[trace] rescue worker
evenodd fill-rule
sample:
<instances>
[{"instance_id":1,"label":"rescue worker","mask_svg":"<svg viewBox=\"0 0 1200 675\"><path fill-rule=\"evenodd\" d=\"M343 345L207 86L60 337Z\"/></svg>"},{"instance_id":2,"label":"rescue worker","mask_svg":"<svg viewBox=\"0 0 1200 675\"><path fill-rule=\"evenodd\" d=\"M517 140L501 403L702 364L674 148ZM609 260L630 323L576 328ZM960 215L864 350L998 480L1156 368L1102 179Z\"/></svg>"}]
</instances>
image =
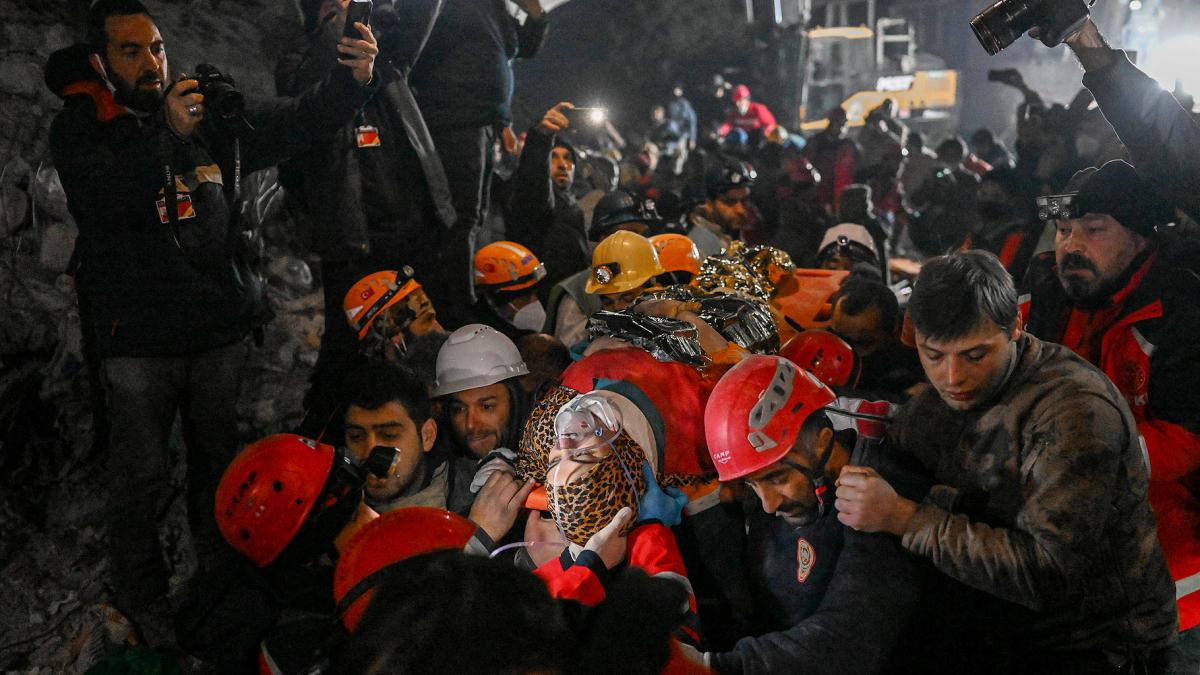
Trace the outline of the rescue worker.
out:
<instances>
[{"instance_id":1,"label":"rescue worker","mask_svg":"<svg viewBox=\"0 0 1200 675\"><path fill-rule=\"evenodd\" d=\"M735 107L728 115L718 129L718 135L724 137L734 128L745 132L753 145L757 145L776 124L776 119L767 107L763 104L752 100L750 90L745 84L738 84L733 90L731 97Z\"/></svg>"},{"instance_id":2,"label":"rescue worker","mask_svg":"<svg viewBox=\"0 0 1200 675\"><path fill-rule=\"evenodd\" d=\"M664 273L655 278L655 285L666 286L679 284L687 285L695 275L700 272L701 257L695 243L684 235L673 233L666 233L648 237L656 251Z\"/></svg>"},{"instance_id":3,"label":"rescue worker","mask_svg":"<svg viewBox=\"0 0 1200 675\"><path fill-rule=\"evenodd\" d=\"M1147 500L1148 476L1136 420L1120 393L1104 375L1065 347L1044 342L1021 330L1016 289L995 255L971 250L925 261L908 306L921 362L933 387L906 403L889 434L901 459L917 463L934 484L917 500L899 494L874 468L846 466L838 477L836 505L842 522L862 532L891 533L907 551L940 571L925 595L929 617L914 620L914 627L933 629L912 639L929 649L906 656L925 659L921 672L1121 673L1157 671L1177 632L1175 590L1155 535L1155 520Z\"/></svg>"},{"instance_id":4,"label":"rescue worker","mask_svg":"<svg viewBox=\"0 0 1200 675\"><path fill-rule=\"evenodd\" d=\"M827 115L828 123L827 127L810 138L803 152L824 179L818 187L817 199L830 214L837 213L841 193L845 187L853 183L858 169L862 162L861 151L856 142L846 136L847 115L845 110L836 105Z\"/></svg>"},{"instance_id":5,"label":"rescue worker","mask_svg":"<svg viewBox=\"0 0 1200 675\"><path fill-rule=\"evenodd\" d=\"M405 266L399 269L374 272L358 280L344 295L341 307L349 330L357 341L357 352L348 358L337 356L330 357L329 364L337 359L337 371L328 370L322 376L315 372L312 378L313 385L304 397L305 416L300 425L301 433L314 437L338 436L342 399L338 391L344 387L345 374L367 359L404 363L410 360L410 347L420 338L446 332L438 320L436 310L420 283L414 278L412 268Z\"/></svg>"},{"instance_id":6,"label":"rescue worker","mask_svg":"<svg viewBox=\"0 0 1200 675\"><path fill-rule=\"evenodd\" d=\"M975 226L961 247L965 250L973 248L986 250L997 255L1016 283L1023 279L1041 239L1045 225L1035 216L1034 194L1027 180L1013 168L995 168L983 176L979 184L976 201L977 215Z\"/></svg>"},{"instance_id":7,"label":"rescue worker","mask_svg":"<svg viewBox=\"0 0 1200 675\"><path fill-rule=\"evenodd\" d=\"M869 673L882 671L919 596L917 567L894 539L855 532L838 521L831 486L844 465L874 461L875 441L849 429L836 432L823 409L835 402L835 394L811 374L781 356L756 355L731 368L716 385L704 411L708 449L722 483L739 482L753 489L758 504L747 505L745 539L728 545L742 547L759 625L729 651L703 654L703 663L717 673Z\"/></svg>"},{"instance_id":8,"label":"rescue worker","mask_svg":"<svg viewBox=\"0 0 1200 675\"><path fill-rule=\"evenodd\" d=\"M826 230L817 253L818 268L825 269L853 271L867 273L881 280L883 278L877 274L882 267L879 253L875 241L865 227L852 223L842 223Z\"/></svg>"},{"instance_id":9,"label":"rescue worker","mask_svg":"<svg viewBox=\"0 0 1200 675\"><path fill-rule=\"evenodd\" d=\"M706 200L693 211L699 218L694 219L693 228L688 235L703 248L703 241L694 234L702 226L709 231L705 234L716 236L723 250L732 241L741 239L743 229L755 219L755 212L750 201L751 193L758 175L750 164L736 160L726 160L710 169L704 177Z\"/></svg>"},{"instance_id":10,"label":"rescue worker","mask_svg":"<svg viewBox=\"0 0 1200 675\"><path fill-rule=\"evenodd\" d=\"M856 275L846 280L832 298L833 310L828 329L844 339L861 359L863 369L855 390L863 396L875 400L885 400L897 403L905 401L925 386L925 377L915 350L901 341L902 316L895 293L880 281Z\"/></svg>"},{"instance_id":11,"label":"rescue worker","mask_svg":"<svg viewBox=\"0 0 1200 675\"><path fill-rule=\"evenodd\" d=\"M523 336L539 332L545 323L546 313L538 294L542 287L547 274L545 265L525 246L511 241L499 241L487 245L476 252L473 262L475 281L480 297L475 306L475 312L478 322L491 326L514 341Z\"/></svg>"},{"instance_id":12,"label":"rescue worker","mask_svg":"<svg viewBox=\"0 0 1200 675\"><path fill-rule=\"evenodd\" d=\"M547 299L550 288L586 266L590 255L584 212L576 200L573 191L579 154L563 135L571 128L567 113L575 107L570 102L562 102L550 109L528 132L517 168L511 180L511 192L505 208L505 233L508 239L528 247L546 266L547 283L540 289L543 302Z\"/></svg>"},{"instance_id":13,"label":"rescue worker","mask_svg":"<svg viewBox=\"0 0 1200 675\"><path fill-rule=\"evenodd\" d=\"M224 539L241 557L225 564L221 569L202 572L194 579L188 597L175 618L180 647L225 672L253 672L260 642L281 629L285 610L293 618L318 615L327 629L332 611L333 565L338 549L363 524L378 516L363 504L363 474L344 453L331 446L289 433L265 437L247 446L226 469L216 490L215 523Z\"/></svg>"},{"instance_id":14,"label":"rescue worker","mask_svg":"<svg viewBox=\"0 0 1200 675\"><path fill-rule=\"evenodd\" d=\"M430 398L426 388L409 370L395 364L374 361L362 365L352 371L343 394L345 441L350 456L358 463L366 462L376 447L393 448L396 452L385 476L367 476L365 490L365 502L379 513L412 506L429 506L461 513L467 513L474 496L470 489L476 461L451 454L446 443L438 444L439 426L433 416Z\"/></svg>"},{"instance_id":15,"label":"rescue worker","mask_svg":"<svg viewBox=\"0 0 1200 675\"><path fill-rule=\"evenodd\" d=\"M367 275L354 284L344 296L342 307L347 322L357 337L359 354L398 362L407 353L408 345L416 338L432 333L445 333L444 329L438 320L437 311L420 283L414 278L412 269L406 266L396 270L386 270Z\"/></svg>"},{"instance_id":16,"label":"rescue worker","mask_svg":"<svg viewBox=\"0 0 1200 675\"><path fill-rule=\"evenodd\" d=\"M521 377L530 373L514 342L494 329L480 324L469 324L452 333L437 355L436 374L432 396L440 401L442 408L441 418L449 431L455 455L480 461L494 451L503 450L513 459L519 443L522 428L531 408L529 397L521 385Z\"/></svg>"},{"instance_id":17,"label":"rescue worker","mask_svg":"<svg viewBox=\"0 0 1200 675\"><path fill-rule=\"evenodd\" d=\"M1200 324L1200 284L1193 273L1174 266L1155 229L1173 219L1171 207L1154 196L1153 189L1130 165L1116 159L1099 168L1079 172L1066 187L1070 206L1052 215L1049 205L1041 207L1057 230L1054 253L1041 255L1031 264L1022 310L1027 316L1027 330L1040 338L1060 342L1107 374L1133 412L1150 466L1150 502L1157 517L1159 539L1176 585L1182 639L1178 649L1192 669L1200 665L1200 596L1194 582L1200 572L1200 554L1195 533L1200 520L1200 503L1192 489L1200 467L1200 394L1195 386L1200 373L1200 349L1194 335ZM1050 197L1055 204L1066 200Z\"/></svg>"},{"instance_id":18,"label":"rescue worker","mask_svg":"<svg viewBox=\"0 0 1200 675\"><path fill-rule=\"evenodd\" d=\"M592 266L558 285L551 294L546 326L553 329L554 336L570 347L586 339L588 317L602 309L616 311L627 307L664 272L653 244L645 237L630 231L619 230L598 244L592 256Z\"/></svg>"}]
</instances>

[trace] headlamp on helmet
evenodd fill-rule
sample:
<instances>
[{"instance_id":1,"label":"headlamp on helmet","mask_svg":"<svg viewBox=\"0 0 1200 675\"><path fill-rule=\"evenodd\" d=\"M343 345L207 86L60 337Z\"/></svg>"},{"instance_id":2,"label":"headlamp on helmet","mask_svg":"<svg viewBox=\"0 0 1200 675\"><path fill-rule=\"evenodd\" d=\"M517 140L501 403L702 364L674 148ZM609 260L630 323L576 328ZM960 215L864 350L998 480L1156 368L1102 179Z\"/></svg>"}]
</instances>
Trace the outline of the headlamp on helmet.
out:
<instances>
[{"instance_id":1,"label":"headlamp on helmet","mask_svg":"<svg viewBox=\"0 0 1200 675\"><path fill-rule=\"evenodd\" d=\"M1077 198L1078 193L1069 193L1054 195L1040 196L1035 199L1038 209L1038 217L1041 221L1046 222L1054 220L1071 219L1080 217Z\"/></svg>"}]
</instances>

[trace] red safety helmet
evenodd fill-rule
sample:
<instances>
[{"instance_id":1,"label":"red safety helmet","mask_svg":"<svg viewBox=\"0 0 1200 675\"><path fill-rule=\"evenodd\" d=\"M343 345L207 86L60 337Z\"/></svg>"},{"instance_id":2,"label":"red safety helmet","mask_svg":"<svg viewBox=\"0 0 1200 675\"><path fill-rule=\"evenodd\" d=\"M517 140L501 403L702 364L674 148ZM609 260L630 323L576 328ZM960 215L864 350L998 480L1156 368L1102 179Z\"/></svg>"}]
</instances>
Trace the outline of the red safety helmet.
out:
<instances>
[{"instance_id":1,"label":"red safety helmet","mask_svg":"<svg viewBox=\"0 0 1200 675\"><path fill-rule=\"evenodd\" d=\"M462 550L475 533L476 526L465 518L449 511L430 507L408 507L387 512L363 526L349 541L339 557L334 576L334 597L339 606L346 600L350 601L342 615L342 622L349 631L354 631L367 607L374 588L381 580L368 578L388 566L414 556L439 550Z\"/></svg>"},{"instance_id":2,"label":"red safety helmet","mask_svg":"<svg viewBox=\"0 0 1200 675\"><path fill-rule=\"evenodd\" d=\"M322 492L335 458L334 447L293 434L277 434L259 440L246 447L226 469L216 490L215 515L219 530L230 545L261 568L273 562L298 533Z\"/></svg>"},{"instance_id":3,"label":"red safety helmet","mask_svg":"<svg viewBox=\"0 0 1200 675\"><path fill-rule=\"evenodd\" d=\"M546 276L545 266L528 248L518 243L509 241L498 241L485 246L475 253L473 263L475 283L477 287L498 291L515 291L532 287Z\"/></svg>"},{"instance_id":4,"label":"red safety helmet","mask_svg":"<svg viewBox=\"0 0 1200 675\"><path fill-rule=\"evenodd\" d=\"M826 330L807 330L798 334L783 345L779 351L779 355L787 359L816 376L818 380L833 388L853 388L857 386L861 368L857 355L851 346L834 333Z\"/></svg>"},{"instance_id":5,"label":"red safety helmet","mask_svg":"<svg viewBox=\"0 0 1200 675\"><path fill-rule=\"evenodd\" d=\"M729 370L716 385L708 401L705 411L705 429L708 448L721 481L735 480L770 466L786 456L791 449L806 417L835 401L835 394L811 374L779 356L754 355Z\"/></svg>"},{"instance_id":6,"label":"red safety helmet","mask_svg":"<svg viewBox=\"0 0 1200 675\"><path fill-rule=\"evenodd\" d=\"M738 84L733 90L732 95L732 99L735 103L739 101L750 97L750 89L744 84Z\"/></svg>"}]
</instances>

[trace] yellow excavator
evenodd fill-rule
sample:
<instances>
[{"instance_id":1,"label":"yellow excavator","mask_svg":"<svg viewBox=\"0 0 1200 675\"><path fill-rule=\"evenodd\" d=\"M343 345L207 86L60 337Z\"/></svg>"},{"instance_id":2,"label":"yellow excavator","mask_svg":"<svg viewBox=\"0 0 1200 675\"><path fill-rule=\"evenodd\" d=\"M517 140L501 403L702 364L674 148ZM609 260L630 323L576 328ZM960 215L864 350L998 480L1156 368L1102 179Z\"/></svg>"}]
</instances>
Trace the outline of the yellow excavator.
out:
<instances>
[{"instance_id":1,"label":"yellow excavator","mask_svg":"<svg viewBox=\"0 0 1200 675\"><path fill-rule=\"evenodd\" d=\"M805 31L806 42L805 75L800 94L799 118L801 130L808 133L823 129L827 124L826 115L833 106L840 105L846 112L849 127L862 127L869 112L889 97L895 101L895 115L910 128L952 129L958 125L958 71L934 66L942 65L936 58L917 54L912 26L903 18L879 18L874 29L864 26L817 27Z\"/></svg>"}]
</instances>

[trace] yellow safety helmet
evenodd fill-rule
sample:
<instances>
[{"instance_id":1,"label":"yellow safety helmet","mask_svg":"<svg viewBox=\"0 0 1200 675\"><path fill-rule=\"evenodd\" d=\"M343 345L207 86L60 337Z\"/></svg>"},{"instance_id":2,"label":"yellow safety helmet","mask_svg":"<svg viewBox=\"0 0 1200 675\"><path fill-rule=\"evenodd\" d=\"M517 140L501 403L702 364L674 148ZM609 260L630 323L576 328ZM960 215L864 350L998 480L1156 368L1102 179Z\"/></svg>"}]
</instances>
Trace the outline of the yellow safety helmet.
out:
<instances>
[{"instance_id":1,"label":"yellow safety helmet","mask_svg":"<svg viewBox=\"0 0 1200 675\"><path fill-rule=\"evenodd\" d=\"M586 292L593 294L613 294L626 292L643 285L652 278L665 273L653 243L645 237L631 232L622 230L614 233L600 242L593 253L591 273L586 283Z\"/></svg>"}]
</instances>

